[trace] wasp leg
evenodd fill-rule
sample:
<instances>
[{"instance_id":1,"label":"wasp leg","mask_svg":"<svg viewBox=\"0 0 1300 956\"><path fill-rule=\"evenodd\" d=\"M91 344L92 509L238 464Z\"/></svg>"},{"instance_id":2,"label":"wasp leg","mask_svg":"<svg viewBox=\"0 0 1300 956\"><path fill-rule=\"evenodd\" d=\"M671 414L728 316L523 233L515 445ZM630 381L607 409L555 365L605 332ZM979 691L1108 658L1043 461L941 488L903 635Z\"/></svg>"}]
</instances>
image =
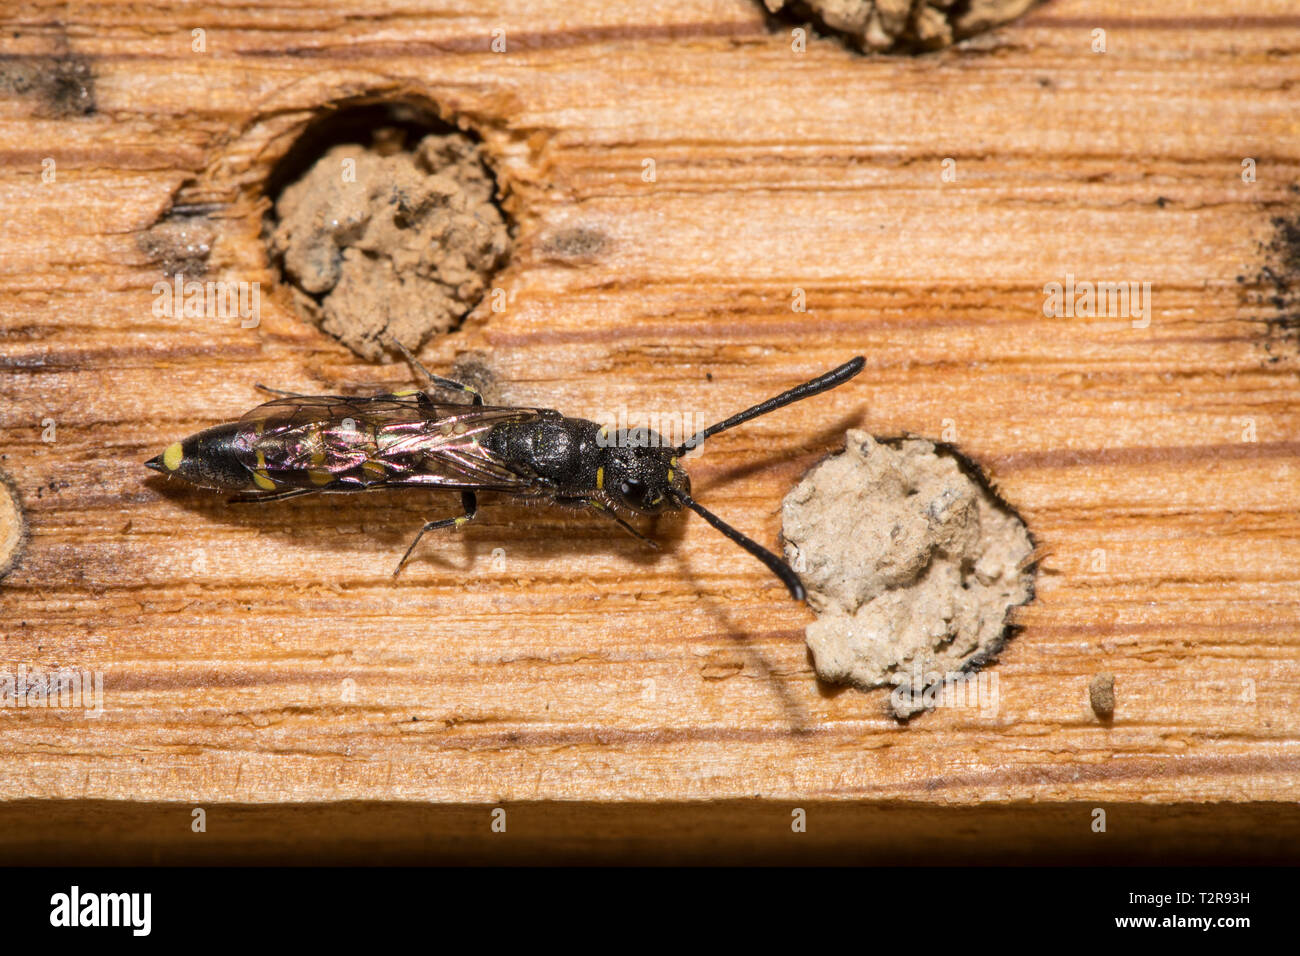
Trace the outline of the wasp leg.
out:
<instances>
[{"instance_id":1,"label":"wasp leg","mask_svg":"<svg viewBox=\"0 0 1300 956\"><path fill-rule=\"evenodd\" d=\"M393 578L397 577L424 534L433 530L452 527L459 527L469 522L476 516L477 508L476 495L472 492L462 492L461 499L465 514L461 516L426 523L420 530L403 556L393 573Z\"/></svg>"},{"instance_id":2,"label":"wasp leg","mask_svg":"<svg viewBox=\"0 0 1300 956\"><path fill-rule=\"evenodd\" d=\"M302 393L293 392L272 388L259 383L255 383L255 388L268 393L284 397L303 398L308 396Z\"/></svg>"},{"instance_id":3,"label":"wasp leg","mask_svg":"<svg viewBox=\"0 0 1300 956\"><path fill-rule=\"evenodd\" d=\"M258 503L284 500L290 498L317 493L316 489L292 489L271 494L241 494L228 499L228 504Z\"/></svg>"},{"instance_id":4,"label":"wasp leg","mask_svg":"<svg viewBox=\"0 0 1300 956\"><path fill-rule=\"evenodd\" d=\"M415 401L422 405L432 404L433 400L428 394L418 389L411 389L395 392L385 393L374 396L374 401L391 401L404 402Z\"/></svg>"},{"instance_id":5,"label":"wasp leg","mask_svg":"<svg viewBox=\"0 0 1300 956\"><path fill-rule=\"evenodd\" d=\"M632 525L616 513L599 502L588 499L582 499L579 503L584 504L597 512L610 518L636 539L653 549L659 550L660 546L657 542L643 534Z\"/></svg>"},{"instance_id":6,"label":"wasp leg","mask_svg":"<svg viewBox=\"0 0 1300 956\"><path fill-rule=\"evenodd\" d=\"M472 386L436 375L427 370L406 347L394 339L387 339L388 343L399 351L412 366L420 372L433 384L444 389L459 390L467 393L472 396L470 404L481 407L484 403L481 393Z\"/></svg>"}]
</instances>

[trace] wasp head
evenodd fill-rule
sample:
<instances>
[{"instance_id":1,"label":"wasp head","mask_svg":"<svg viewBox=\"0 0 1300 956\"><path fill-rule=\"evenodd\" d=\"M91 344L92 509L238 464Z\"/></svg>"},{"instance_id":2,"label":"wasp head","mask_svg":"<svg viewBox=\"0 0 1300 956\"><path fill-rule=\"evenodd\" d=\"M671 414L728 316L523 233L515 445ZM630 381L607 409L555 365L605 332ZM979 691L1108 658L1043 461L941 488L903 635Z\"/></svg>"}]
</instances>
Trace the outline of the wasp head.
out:
<instances>
[{"instance_id":1,"label":"wasp head","mask_svg":"<svg viewBox=\"0 0 1300 956\"><path fill-rule=\"evenodd\" d=\"M602 432L601 443L604 447L600 458L601 464L597 474L597 486L614 504L638 513L651 514L682 507L679 495L691 493L689 478L679 462L673 447L656 432L643 428Z\"/></svg>"}]
</instances>

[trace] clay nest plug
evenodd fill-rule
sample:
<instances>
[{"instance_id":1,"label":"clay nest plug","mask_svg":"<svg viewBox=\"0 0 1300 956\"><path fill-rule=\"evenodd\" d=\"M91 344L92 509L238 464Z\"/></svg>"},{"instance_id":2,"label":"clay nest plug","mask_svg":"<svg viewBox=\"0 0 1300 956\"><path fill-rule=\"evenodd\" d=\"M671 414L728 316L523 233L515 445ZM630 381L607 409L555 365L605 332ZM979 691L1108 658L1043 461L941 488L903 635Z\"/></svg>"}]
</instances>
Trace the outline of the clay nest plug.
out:
<instances>
[{"instance_id":1,"label":"clay nest plug","mask_svg":"<svg viewBox=\"0 0 1300 956\"><path fill-rule=\"evenodd\" d=\"M789 20L812 19L865 52L912 53L943 48L1017 18L1041 0L762 0L768 10Z\"/></svg>"},{"instance_id":2,"label":"clay nest plug","mask_svg":"<svg viewBox=\"0 0 1300 956\"><path fill-rule=\"evenodd\" d=\"M1033 596L1032 541L1024 522L964 470L956 455L918 437L882 444L863 431L850 430L844 451L821 462L788 494L782 508L786 558L799 573L817 618L805 631L819 679L865 689L895 687L889 703L894 716L905 719L933 704L934 695L922 692L971 672L992 659L1005 641L1011 609L1029 601Z\"/></svg>"},{"instance_id":3,"label":"clay nest plug","mask_svg":"<svg viewBox=\"0 0 1300 956\"><path fill-rule=\"evenodd\" d=\"M508 224L495 199L496 183L483 159L480 145L461 132L424 134L411 150L395 138L377 134L374 147L344 142L329 148L297 180L286 185L275 202L270 247L303 315L358 354L372 361L383 355L382 337L392 337L414 352L434 334L453 329L485 295L492 277L505 262L511 245Z\"/></svg>"},{"instance_id":4,"label":"clay nest plug","mask_svg":"<svg viewBox=\"0 0 1300 956\"><path fill-rule=\"evenodd\" d=\"M10 477L4 472L0 470L0 581L17 565L22 556L28 533L22 503L17 488Z\"/></svg>"}]
</instances>

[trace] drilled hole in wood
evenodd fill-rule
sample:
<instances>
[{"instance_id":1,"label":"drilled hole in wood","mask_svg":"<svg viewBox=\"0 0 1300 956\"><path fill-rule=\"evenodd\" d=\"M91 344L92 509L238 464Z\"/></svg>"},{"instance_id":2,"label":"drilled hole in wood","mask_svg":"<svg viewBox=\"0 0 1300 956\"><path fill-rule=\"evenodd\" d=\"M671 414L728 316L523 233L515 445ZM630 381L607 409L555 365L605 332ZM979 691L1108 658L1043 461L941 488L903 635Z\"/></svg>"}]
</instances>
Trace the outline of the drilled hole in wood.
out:
<instances>
[{"instance_id":1,"label":"drilled hole in wood","mask_svg":"<svg viewBox=\"0 0 1300 956\"><path fill-rule=\"evenodd\" d=\"M944 703L946 694L975 709L997 708L996 683L976 681L973 672L993 659L1006 641L1012 609L1033 599L1036 549L1024 521L996 495L976 466L951 449L916 437L881 443L862 430L847 433L845 451L816 465L786 498L782 509L786 558L799 574L818 619L805 632L818 676L829 683L847 683L862 689L893 687L888 709L900 720Z\"/></svg>"},{"instance_id":2,"label":"drilled hole in wood","mask_svg":"<svg viewBox=\"0 0 1300 956\"><path fill-rule=\"evenodd\" d=\"M913 54L940 49L990 30L1018 17L1042 0L762 0L768 11L787 29L810 24L816 29L840 37L853 47L865 52Z\"/></svg>"},{"instance_id":3,"label":"drilled hole in wood","mask_svg":"<svg viewBox=\"0 0 1300 956\"><path fill-rule=\"evenodd\" d=\"M0 579L4 578L17 564L21 556L26 538L26 523L19 495L15 486L7 474L0 472Z\"/></svg>"},{"instance_id":4,"label":"drilled hole in wood","mask_svg":"<svg viewBox=\"0 0 1300 956\"><path fill-rule=\"evenodd\" d=\"M445 124L432 110L403 102L359 106L337 111L309 127L272 174L267 189L273 203L266 227L271 256L301 315L363 357L377 361L388 337L415 351L433 335L453 330L490 290L493 276L506 264L511 244L509 223L498 201L497 181L487 163L481 144L470 134Z\"/></svg>"}]
</instances>

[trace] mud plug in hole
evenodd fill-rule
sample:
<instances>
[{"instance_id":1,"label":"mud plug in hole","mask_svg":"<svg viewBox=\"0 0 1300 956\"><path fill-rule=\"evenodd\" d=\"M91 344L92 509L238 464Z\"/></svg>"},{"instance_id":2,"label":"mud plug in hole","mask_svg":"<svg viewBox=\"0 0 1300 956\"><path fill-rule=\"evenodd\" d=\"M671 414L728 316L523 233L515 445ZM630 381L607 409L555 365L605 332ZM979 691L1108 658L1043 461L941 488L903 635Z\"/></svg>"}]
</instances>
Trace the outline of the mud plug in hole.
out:
<instances>
[{"instance_id":1,"label":"mud plug in hole","mask_svg":"<svg viewBox=\"0 0 1300 956\"><path fill-rule=\"evenodd\" d=\"M27 536L26 523L19 495L15 486L8 475L0 470L0 581L17 565L21 558Z\"/></svg>"},{"instance_id":2,"label":"mud plug in hole","mask_svg":"<svg viewBox=\"0 0 1300 956\"><path fill-rule=\"evenodd\" d=\"M377 104L339 111L309 128L273 172L267 191L273 203L266 226L269 252L301 315L366 359L378 360L383 352L382 337L392 337L414 352L434 334L453 330L489 290L492 278L508 259L511 245L510 226L497 200L497 183L475 138L440 121L433 112L405 104Z\"/></svg>"},{"instance_id":3,"label":"mud plug in hole","mask_svg":"<svg viewBox=\"0 0 1300 956\"><path fill-rule=\"evenodd\" d=\"M1020 16L1041 0L888 0L761 0L769 12L793 27L812 22L818 27L840 36L849 44L864 52L915 54L943 48L997 27Z\"/></svg>"},{"instance_id":4,"label":"mud plug in hole","mask_svg":"<svg viewBox=\"0 0 1300 956\"><path fill-rule=\"evenodd\" d=\"M846 683L862 689L894 687L888 707L896 718L906 719L960 692L964 706L997 707L971 673L992 660L1007 639L1010 610L1033 599L1035 545L1024 523L954 452L917 437L880 443L864 431L849 430L844 451L816 465L787 496L782 509L786 560L799 572L817 619L805 631L818 676L828 683Z\"/></svg>"}]
</instances>

